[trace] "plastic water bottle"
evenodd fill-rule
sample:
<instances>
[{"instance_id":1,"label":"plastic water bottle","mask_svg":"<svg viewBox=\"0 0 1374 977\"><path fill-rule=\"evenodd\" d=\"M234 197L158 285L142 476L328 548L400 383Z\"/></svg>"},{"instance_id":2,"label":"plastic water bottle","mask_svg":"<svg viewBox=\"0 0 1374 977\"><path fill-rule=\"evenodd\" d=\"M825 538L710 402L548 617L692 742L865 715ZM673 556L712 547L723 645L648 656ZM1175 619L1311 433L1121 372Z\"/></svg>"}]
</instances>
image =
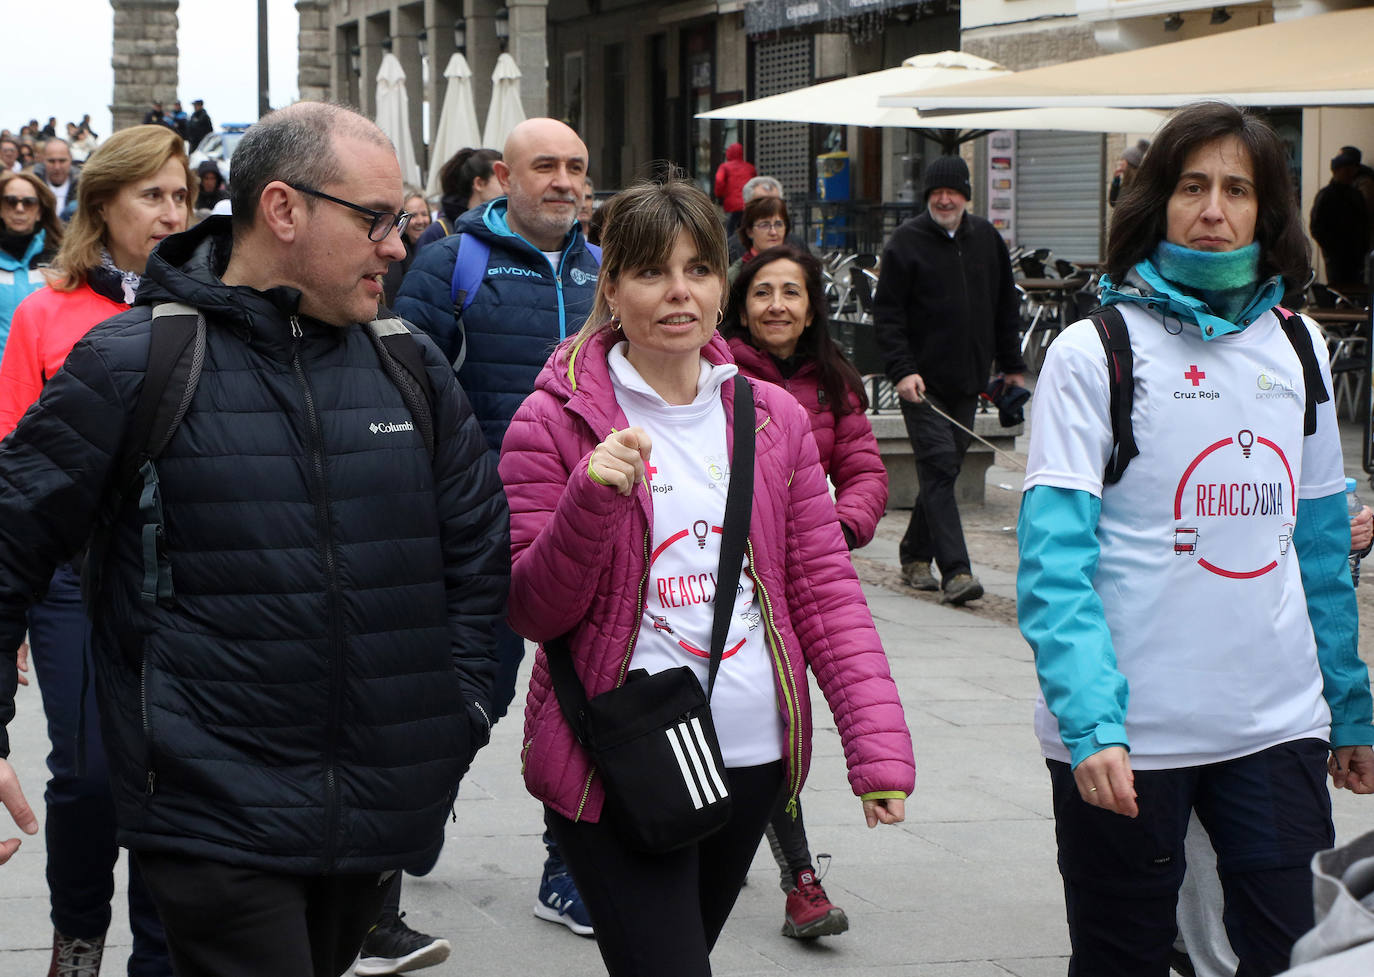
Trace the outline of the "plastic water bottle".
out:
<instances>
[{"instance_id":1,"label":"plastic water bottle","mask_svg":"<svg viewBox=\"0 0 1374 977\"><path fill-rule=\"evenodd\" d=\"M1358 514L1362 508L1362 503L1357 494L1357 483L1355 479L1346 477L1345 484L1348 512L1351 518ZM1349 561L1353 585L1358 586L1359 582L1361 557L1352 552L1349 557Z\"/></svg>"}]
</instances>

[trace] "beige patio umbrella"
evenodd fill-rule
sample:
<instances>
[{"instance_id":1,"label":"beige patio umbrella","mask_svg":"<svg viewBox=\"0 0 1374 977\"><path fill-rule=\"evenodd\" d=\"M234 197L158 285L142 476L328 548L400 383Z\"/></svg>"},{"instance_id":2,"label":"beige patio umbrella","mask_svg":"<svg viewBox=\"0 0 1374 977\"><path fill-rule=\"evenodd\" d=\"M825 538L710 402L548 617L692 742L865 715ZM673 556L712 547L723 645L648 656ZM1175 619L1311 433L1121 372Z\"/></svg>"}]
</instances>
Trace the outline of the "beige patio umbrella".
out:
<instances>
[{"instance_id":1,"label":"beige patio umbrella","mask_svg":"<svg viewBox=\"0 0 1374 977\"><path fill-rule=\"evenodd\" d=\"M1060 107L1173 108L1206 98L1220 98L1243 105L1272 106L1374 105L1374 8L1364 7L1298 18L966 82L939 90L928 86L880 97L879 104L887 108L912 107L927 115L933 111Z\"/></svg>"},{"instance_id":2,"label":"beige patio umbrella","mask_svg":"<svg viewBox=\"0 0 1374 977\"><path fill-rule=\"evenodd\" d=\"M471 86L472 72L462 53L454 52L444 72L447 83L438 126L431 149L431 162L426 194L432 198L441 193L439 174L445 163L462 148L481 146L482 141Z\"/></svg>"},{"instance_id":3,"label":"beige patio umbrella","mask_svg":"<svg viewBox=\"0 0 1374 977\"><path fill-rule=\"evenodd\" d=\"M526 118L519 96L521 73L513 57L507 53L501 53L492 74L493 90L482 141L484 147L502 150L507 136L513 128Z\"/></svg>"},{"instance_id":4,"label":"beige patio umbrella","mask_svg":"<svg viewBox=\"0 0 1374 977\"><path fill-rule=\"evenodd\" d=\"M418 186L421 176L410 132L408 105L405 82L406 76L398 58L388 51L383 57L376 78L376 112L375 123L388 137L395 147L401 170L403 181Z\"/></svg>"},{"instance_id":5,"label":"beige patio umbrella","mask_svg":"<svg viewBox=\"0 0 1374 977\"><path fill-rule=\"evenodd\" d=\"M1004 76L1012 73L996 63L963 52L947 51L910 57L897 67L831 81L698 114L696 118L791 122L879 127L930 129L948 154L954 152L958 144L997 129L1034 129L1103 132L1153 132L1163 120L1164 114L1145 110L1097 109L1041 109L967 114L929 118L909 107L886 107L879 104L882 96L919 89L947 86L963 80Z\"/></svg>"}]
</instances>

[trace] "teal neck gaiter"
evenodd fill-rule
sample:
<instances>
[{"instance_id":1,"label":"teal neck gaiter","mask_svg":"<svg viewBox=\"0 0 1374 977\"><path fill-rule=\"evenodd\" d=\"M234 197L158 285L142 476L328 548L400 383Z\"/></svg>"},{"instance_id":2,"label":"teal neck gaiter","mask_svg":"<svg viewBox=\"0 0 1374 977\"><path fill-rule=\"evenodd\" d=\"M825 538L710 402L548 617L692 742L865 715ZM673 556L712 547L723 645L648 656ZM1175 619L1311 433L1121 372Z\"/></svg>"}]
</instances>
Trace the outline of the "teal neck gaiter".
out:
<instances>
[{"instance_id":1,"label":"teal neck gaiter","mask_svg":"<svg viewBox=\"0 0 1374 977\"><path fill-rule=\"evenodd\" d=\"M1212 312L1230 322L1236 322L1255 297L1262 284L1259 278L1259 264L1260 248L1258 242L1230 252L1208 252L1193 250L1161 240L1150 260L1162 277L1203 300Z\"/></svg>"}]
</instances>

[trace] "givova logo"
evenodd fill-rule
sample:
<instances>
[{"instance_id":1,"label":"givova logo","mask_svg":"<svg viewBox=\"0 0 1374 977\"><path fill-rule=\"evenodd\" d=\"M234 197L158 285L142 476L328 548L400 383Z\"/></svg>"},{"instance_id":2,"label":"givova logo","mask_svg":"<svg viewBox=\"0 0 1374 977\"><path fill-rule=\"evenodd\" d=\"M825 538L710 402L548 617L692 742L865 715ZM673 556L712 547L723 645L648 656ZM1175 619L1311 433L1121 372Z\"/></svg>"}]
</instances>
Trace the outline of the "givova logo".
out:
<instances>
[{"instance_id":1,"label":"givova logo","mask_svg":"<svg viewBox=\"0 0 1374 977\"><path fill-rule=\"evenodd\" d=\"M510 276L518 277L541 278L543 277L541 273L535 270L516 266L490 266L487 271L487 277Z\"/></svg>"},{"instance_id":2,"label":"givova logo","mask_svg":"<svg viewBox=\"0 0 1374 977\"><path fill-rule=\"evenodd\" d=\"M375 434L386 434L402 432L413 431L414 427L412 421L406 421L402 422L374 422L369 425L370 431Z\"/></svg>"}]
</instances>

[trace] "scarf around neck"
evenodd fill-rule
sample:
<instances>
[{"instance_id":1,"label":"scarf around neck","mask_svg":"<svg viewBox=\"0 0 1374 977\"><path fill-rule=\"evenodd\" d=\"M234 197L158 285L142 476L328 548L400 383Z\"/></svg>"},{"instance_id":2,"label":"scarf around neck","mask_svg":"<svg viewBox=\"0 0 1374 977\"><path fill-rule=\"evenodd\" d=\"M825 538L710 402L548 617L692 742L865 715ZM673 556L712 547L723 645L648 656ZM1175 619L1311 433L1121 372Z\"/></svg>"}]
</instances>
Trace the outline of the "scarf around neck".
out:
<instances>
[{"instance_id":1,"label":"scarf around neck","mask_svg":"<svg viewBox=\"0 0 1374 977\"><path fill-rule=\"evenodd\" d=\"M1260 248L1257 241L1230 252L1208 252L1193 250L1162 240L1151 256L1150 261L1163 279L1202 299L1212 313L1233 324L1237 322L1260 288L1259 271Z\"/></svg>"},{"instance_id":2,"label":"scarf around neck","mask_svg":"<svg viewBox=\"0 0 1374 977\"><path fill-rule=\"evenodd\" d=\"M96 292L114 301L132 305L141 281L141 274L121 269L116 266L108 249L101 248L101 266L91 270L87 277L90 285Z\"/></svg>"}]
</instances>

